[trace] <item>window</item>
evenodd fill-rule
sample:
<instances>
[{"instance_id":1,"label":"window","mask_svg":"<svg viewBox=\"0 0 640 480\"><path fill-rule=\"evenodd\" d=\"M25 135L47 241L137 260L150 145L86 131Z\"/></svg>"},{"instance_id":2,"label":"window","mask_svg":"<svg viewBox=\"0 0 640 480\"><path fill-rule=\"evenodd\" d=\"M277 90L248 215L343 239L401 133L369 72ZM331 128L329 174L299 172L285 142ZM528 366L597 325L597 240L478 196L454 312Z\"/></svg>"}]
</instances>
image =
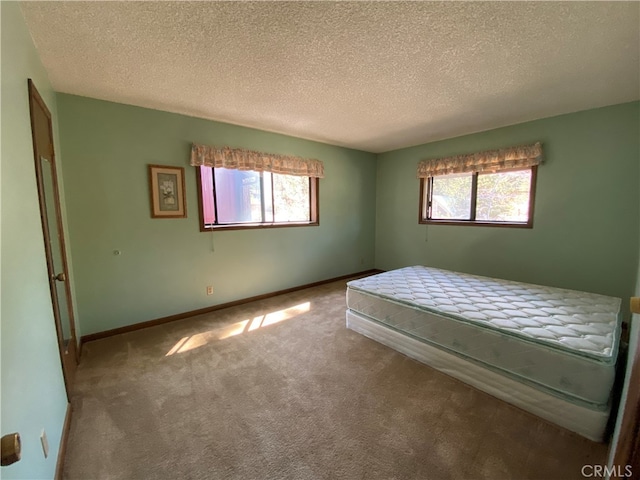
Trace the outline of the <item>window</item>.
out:
<instances>
[{"instance_id":1,"label":"window","mask_svg":"<svg viewBox=\"0 0 640 480\"><path fill-rule=\"evenodd\" d=\"M197 167L200 198L200 221L201 231L207 231L218 228L231 229L315 225L319 225L318 204L318 178L313 177L289 175L267 172L201 166Z\"/></svg>"},{"instance_id":2,"label":"window","mask_svg":"<svg viewBox=\"0 0 640 480\"><path fill-rule=\"evenodd\" d=\"M537 166L522 169L515 169L484 173L478 172L432 176L421 179L420 223L523 227L532 228L533 211Z\"/></svg>"},{"instance_id":3,"label":"window","mask_svg":"<svg viewBox=\"0 0 640 480\"><path fill-rule=\"evenodd\" d=\"M543 161L541 142L527 145L521 145L494 150L421 160L418 164L417 175L420 180L420 200L419 223L432 224L501 226L532 228L537 168Z\"/></svg>"}]
</instances>

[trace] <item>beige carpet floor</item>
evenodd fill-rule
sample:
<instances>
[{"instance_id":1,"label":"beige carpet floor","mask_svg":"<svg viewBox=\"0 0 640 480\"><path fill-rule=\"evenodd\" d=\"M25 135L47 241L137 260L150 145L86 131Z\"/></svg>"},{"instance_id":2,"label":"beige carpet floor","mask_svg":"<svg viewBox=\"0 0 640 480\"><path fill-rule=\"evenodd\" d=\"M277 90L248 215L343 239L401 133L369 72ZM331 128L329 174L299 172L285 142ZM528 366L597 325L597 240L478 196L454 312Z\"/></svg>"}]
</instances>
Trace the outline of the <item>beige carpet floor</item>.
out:
<instances>
[{"instance_id":1,"label":"beige carpet floor","mask_svg":"<svg viewBox=\"0 0 640 480\"><path fill-rule=\"evenodd\" d=\"M582 479L581 466L604 463L607 445L594 443L526 413L345 328L345 282L334 283L85 344L72 401L73 415L64 471L65 479L565 479Z\"/></svg>"}]
</instances>

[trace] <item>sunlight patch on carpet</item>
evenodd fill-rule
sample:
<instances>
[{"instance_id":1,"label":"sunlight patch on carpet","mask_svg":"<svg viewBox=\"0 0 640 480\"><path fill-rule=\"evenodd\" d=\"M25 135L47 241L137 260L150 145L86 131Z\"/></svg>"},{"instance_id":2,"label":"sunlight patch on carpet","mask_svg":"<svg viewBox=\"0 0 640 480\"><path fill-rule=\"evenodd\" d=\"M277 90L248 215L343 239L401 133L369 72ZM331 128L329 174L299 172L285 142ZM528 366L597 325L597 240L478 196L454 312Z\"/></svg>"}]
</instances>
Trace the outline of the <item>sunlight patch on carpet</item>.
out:
<instances>
[{"instance_id":1,"label":"sunlight patch on carpet","mask_svg":"<svg viewBox=\"0 0 640 480\"><path fill-rule=\"evenodd\" d=\"M165 356L169 356L198 348L213 341L222 340L245 333L249 332L287 320L310 311L311 306L311 302L306 302L288 308L256 316L252 319L248 319L215 329L182 338L169 350Z\"/></svg>"}]
</instances>

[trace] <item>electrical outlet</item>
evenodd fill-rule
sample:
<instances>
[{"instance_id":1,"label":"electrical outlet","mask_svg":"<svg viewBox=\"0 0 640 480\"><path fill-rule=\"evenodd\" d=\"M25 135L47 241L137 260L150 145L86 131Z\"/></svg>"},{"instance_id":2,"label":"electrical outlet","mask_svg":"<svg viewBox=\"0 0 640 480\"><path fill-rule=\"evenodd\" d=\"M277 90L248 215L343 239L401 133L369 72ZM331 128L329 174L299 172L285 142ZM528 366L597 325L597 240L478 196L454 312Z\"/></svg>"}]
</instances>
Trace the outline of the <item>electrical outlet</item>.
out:
<instances>
[{"instance_id":1,"label":"electrical outlet","mask_svg":"<svg viewBox=\"0 0 640 480\"><path fill-rule=\"evenodd\" d=\"M49 453L49 446L47 438L46 431L43 429L41 433L40 438L44 455L45 458L47 458Z\"/></svg>"},{"instance_id":2,"label":"electrical outlet","mask_svg":"<svg viewBox=\"0 0 640 480\"><path fill-rule=\"evenodd\" d=\"M207 295L213 295L214 291L214 290L213 286L208 286L207 285L206 290Z\"/></svg>"}]
</instances>

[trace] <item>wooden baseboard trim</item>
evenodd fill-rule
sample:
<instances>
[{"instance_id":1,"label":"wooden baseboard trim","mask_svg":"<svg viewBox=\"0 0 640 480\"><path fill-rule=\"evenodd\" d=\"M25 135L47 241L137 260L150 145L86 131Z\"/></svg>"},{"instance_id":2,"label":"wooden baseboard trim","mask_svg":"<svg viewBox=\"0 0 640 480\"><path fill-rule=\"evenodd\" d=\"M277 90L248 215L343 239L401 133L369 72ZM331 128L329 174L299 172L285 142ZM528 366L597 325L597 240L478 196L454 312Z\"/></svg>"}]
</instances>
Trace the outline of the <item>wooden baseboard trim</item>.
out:
<instances>
[{"instance_id":1,"label":"wooden baseboard trim","mask_svg":"<svg viewBox=\"0 0 640 480\"><path fill-rule=\"evenodd\" d=\"M190 317L213 312L219 310L281 295L338 281L361 276L365 276L383 272L383 270L373 269L355 273L298 286L273 292L203 308L164 317L118 328L96 333L85 335L81 337L80 350L85 343L121 334L155 326L174 321L184 319Z\"/></svg>"},{"instance_id":2,"label":"wooden baseboard trim","mask_svg":"<svg viewBox=\"0 0 640 480\"><path fill-rule=\"evenodd\" d=\"M63 471L66 452L69 434L71 423L71 418L72 414L71 403L67 403L66 412L63 427L58 453L55 474L55 480L62 480Z\"/></svg>"}]
</instances>

